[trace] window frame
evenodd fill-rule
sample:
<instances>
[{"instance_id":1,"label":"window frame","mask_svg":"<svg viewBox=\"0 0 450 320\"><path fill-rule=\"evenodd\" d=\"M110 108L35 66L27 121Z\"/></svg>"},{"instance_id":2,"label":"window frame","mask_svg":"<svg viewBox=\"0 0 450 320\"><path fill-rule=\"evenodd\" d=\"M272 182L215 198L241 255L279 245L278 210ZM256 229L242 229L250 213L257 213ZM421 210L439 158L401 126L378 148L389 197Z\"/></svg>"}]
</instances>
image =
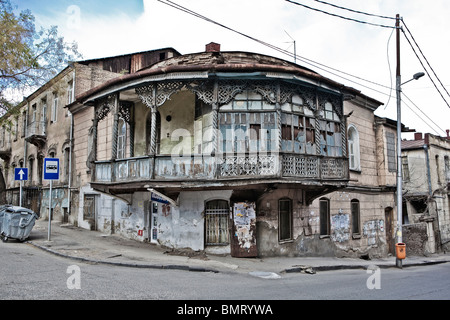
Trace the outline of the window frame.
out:
<instances>
[{"instance_id":1,"label":"window frame","mask_svg":"<svg viewBox=\"0 0 450 320\"><path fill-rule=\"evenodd\" d=\"M331 219L330 214L330 199L326 198L323 198L319 199L319 220L320 218L319 227L319 233L321 237L329 237L331 233L330 228L331 224L330 219ZM326 203L326 210L324 213L322 205Z\"/></svg>"},{"instance_id":2,"label":"window frame","mask_svg":"<svg viewBox=\"0 0 450 320\"><path fill-rule=\"evenodd\" d=\"M358 236L361 234L360 211L360 201L357 199L352 199L350 203L351 219L351 225L352 235L354 235Z\"/></svg>"},{"instance_id":3,"label":"window frame","mask_svg":"<svg viewBox=\"0 0 450 320\"><path fill-rule=\"evenodd\" d=\"M278 239L279 243L282 243L289 242L293 241L293 216L292 199L287 198L283 198L278 200ZM288 216L286 220L288 225L286 230L284 226L283 220L285 215ZM282 210L282 203L288 203L288 210ZM288 236L286 237L283 235L287 232Z\"/></svg>"},{"instance_id":4,"label":"window frame","mask_svg":"<svg viewBox=\"0 0 450 320\"><path fill-rule=\"evenodd\" d=\"M225 246L230 245L230 225L231 227L230 218L230 212L229 201L222 199L212 199L205 202L204 217L205 224L204 235L204 240L205 246ZM223 235L220 234L221 230L226 233ZM214 232L218 227L219 233ZM209 229L210 230L214 231L209 233ZM220 241L210 241L212 240L218 240ZM215 239L211 236L212 234L215 238ZM222 225L223 222L226 225Z\"/></svg>"},{"instance_id":5,"label":"window frame","mask_svg":"<svg viewBox=\"0 0 450 320\"><path fill-rule=\"evenodd\" d=\"M357 171L359 172L361 171L360 144L359 133L357 129L354 125L350 125L348 128L347 137L348 144L349 164L349 169L353 171ZM352 157L353 159L353 165L352 162Z\"/></svg>"}]
</instances>

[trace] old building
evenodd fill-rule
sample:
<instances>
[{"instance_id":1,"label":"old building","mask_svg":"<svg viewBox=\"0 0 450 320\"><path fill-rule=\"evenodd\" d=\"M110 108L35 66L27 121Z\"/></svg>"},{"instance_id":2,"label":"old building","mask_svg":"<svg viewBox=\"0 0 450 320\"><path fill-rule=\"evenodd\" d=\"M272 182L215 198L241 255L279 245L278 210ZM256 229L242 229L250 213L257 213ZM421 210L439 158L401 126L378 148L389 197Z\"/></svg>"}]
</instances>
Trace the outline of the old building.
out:
<instances>
[{"instance_id":1,"label":"old building","mask_svg":"<svg viewBox=\"0 0 450 320\"><path fill-rule=\"evenodd\" d=\"M402 163L404 187L403 196L404 219L407 239L411 242L410 249L419 254L428 254L443 250L448 250L450 242L450 206L449 195L450 173L450 139L447 132L447 137L441 137L430 134L415 133L414 140L402 140Z\"/></svg>"},{"instance_id":2,"label":"old building","mask_svg":"<svg viewBox=\"0 0 450 320\"><path fill-rule=\"evenodd\" d=\"M78 219L80 226L118 233L130 238L157 243L172 248L187 248L236 256L275 255L336 255L353 250L363 255L378 245L377 255L388 253L386 219L394 223L395 156L392 164L392 153L395 149L395 123L375 117L373 112L381 103L303 67L274 57L244 52L221 52L218 44L210 43L204 52L179 56L155 64L138 72L113 79L78 96L68 109L73 113L77 180L80 196Z\"/></svg>"},{"instance_id":3,"label":"old building","mask_svg":"<svg viewBox=\"0 0 450 320\"><path fill-rule=\"evenodd\" d=\"M99 230L176 249L203 250L210 253L225 253L235 256L316 255L363 257L385 256L393 251L395 229L396 122L373 115L381 103L361 93L296 64L270 56L246 52L222 52L218 44L210 43L204 52L182 55L171 48L73 63L2 118L3 129L0 133L0 193L4 202L18 204L18 182L14 181L14 167L28 167L30 177L25 186L24 205L39 210L45 219L48 215L48 182L42 180L42 161L47 157L60 158L60 179L53 184L52 205L54 219L71 223L83 228Z\"/></svg>"},{"instance_id":4,"label":"old building","mask_svg":"<svg viewBox=\"0 0 450 320\"><path fill-rule=\"evenodd\" d=\"M72 103L76 96L111 79L126 74L133 73L156 62L172 57L179 54L172 48L162 49L125 55L114 57L73 62L52 79L29 96L24 99L19 105L0 118L0 199L2 203L19 204L19 181L15 181L14 168L28 168L28 176L23 186L23 196L22 205L30 208L40 213L43 218L48 217L49 182L43 179L43 162L45 158L60 158L60 172L59 179L53 182L52 203L53 218L60 221L66 221L77 224L77 216L71 213L77 212L79 202L77 184L78 174L72 170L76 158L73 153L73 126L72 117L66 106Z\"/></svg>"}]
</instances>

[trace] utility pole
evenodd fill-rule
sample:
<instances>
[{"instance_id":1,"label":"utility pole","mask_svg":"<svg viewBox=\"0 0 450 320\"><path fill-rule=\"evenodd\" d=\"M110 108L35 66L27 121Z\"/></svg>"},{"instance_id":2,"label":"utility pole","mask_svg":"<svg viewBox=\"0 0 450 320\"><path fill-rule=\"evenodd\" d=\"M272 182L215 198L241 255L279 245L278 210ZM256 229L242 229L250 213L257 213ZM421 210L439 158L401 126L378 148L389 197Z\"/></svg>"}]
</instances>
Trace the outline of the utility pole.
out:
<instances>
[{"instance_id":1,"label":"utility pole","mask_svg":"<svg viewBox=\"0 0 450 320\"><path fill-rule=\"evenodd\" d=\"M402 243L402 178L401 155L401 79L400 56L400 16L398 13L396 16L396 52L397 56L396 79L397 110L397 233L397 243ZM402 260L396 257L396 266L402 269Z\"/></svg>"}]
</instances>

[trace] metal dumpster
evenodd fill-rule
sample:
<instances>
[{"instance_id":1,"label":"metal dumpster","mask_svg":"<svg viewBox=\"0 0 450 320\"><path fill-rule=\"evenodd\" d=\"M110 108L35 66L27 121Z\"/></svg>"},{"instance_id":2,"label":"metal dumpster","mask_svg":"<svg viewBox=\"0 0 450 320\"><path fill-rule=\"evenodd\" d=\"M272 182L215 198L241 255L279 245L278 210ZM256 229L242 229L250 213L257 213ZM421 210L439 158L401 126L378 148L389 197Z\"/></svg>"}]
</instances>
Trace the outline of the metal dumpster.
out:
<instances>
[{"instance_id":1,"label":"metal dumpster","mask_svg":"<svg viewBox=\"0 0 450 320\"><path fill-rule=\"evenodd\" d=\"M29 209L17 206L6 206L0 209L1 212L0 215L3 215L0 230L1 237L4 243L10 238L16 239L20 241L26 240L29 236L33 227L34 227L36 219L40 218L35 212Z\"/></svg>"}]
</instances>

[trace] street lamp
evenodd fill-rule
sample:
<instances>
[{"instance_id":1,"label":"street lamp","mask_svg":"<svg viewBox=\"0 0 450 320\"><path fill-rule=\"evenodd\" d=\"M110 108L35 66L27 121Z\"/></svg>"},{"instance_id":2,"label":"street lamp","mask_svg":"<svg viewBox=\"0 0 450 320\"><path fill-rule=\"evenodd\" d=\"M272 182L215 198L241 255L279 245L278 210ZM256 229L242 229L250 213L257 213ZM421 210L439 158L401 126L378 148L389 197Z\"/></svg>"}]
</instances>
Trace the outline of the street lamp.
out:
<instances>
[{"instance_id":1,"label":"street lamp","mask_svg":"<svg viewBox=\"0 0 450 320\"><path fill-rule=\"evenodd\" d=\"M401 86L413 80L417 80L425 75L422 71L413 75L413 78L401 84L401 79L399 73L397 76L396 90L397 92L397 243L402 243L402 221L403 217L402 208L402 177L401 148ZM396 260L396 266L400 268L402 267L402 260L397 257Z\"/></svg>"}]
</instances>

